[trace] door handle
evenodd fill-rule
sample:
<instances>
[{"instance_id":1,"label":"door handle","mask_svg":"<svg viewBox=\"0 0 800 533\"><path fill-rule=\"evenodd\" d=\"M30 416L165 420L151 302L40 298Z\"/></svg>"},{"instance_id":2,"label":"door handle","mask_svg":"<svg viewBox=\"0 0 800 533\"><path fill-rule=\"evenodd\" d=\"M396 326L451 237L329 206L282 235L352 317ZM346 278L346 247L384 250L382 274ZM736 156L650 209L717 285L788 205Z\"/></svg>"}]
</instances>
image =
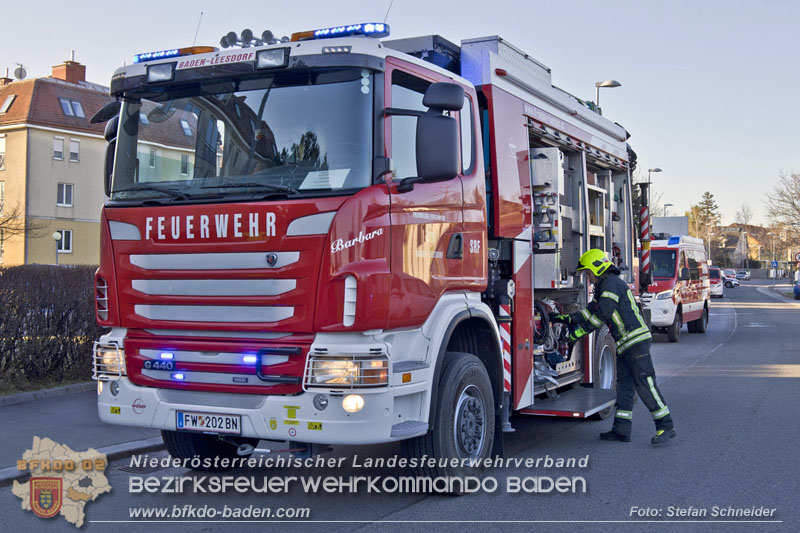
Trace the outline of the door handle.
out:
<instances>
[{"instance_id":1,"label":"door handle","mask_svg":"<svg viewBox=\"0 0 800 533\"><path fill-rule=\"evenodd\" d=\"M460 233L456 233L451 236L448 247L446 257L449 259L463 259L463 235Z\"/></svg>"}]
</instances>

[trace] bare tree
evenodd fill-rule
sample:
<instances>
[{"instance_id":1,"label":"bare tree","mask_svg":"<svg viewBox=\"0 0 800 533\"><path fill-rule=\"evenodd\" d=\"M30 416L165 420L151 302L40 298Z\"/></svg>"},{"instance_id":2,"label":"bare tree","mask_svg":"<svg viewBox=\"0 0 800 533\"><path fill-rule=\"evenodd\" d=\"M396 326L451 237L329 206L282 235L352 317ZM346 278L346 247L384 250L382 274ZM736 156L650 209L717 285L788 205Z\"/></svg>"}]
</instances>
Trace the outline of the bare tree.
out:
<instances>
[{"instance_id":1,"label":"bare tree","mask_svg":"<svg viewBox=\"0 0 800 533\"><path fill-rule=\"evenodd\" d=\"M20 235L39 236L39 234L47 225L39 221L35 222L26 218L23 211L17 206L9 210L5 210L0 204L0 234L4 240Z\"/></svg>"},{"instance_id":2,"label":"bare tree","mask_svg":"<svg viewBox=\"0 0 800 533\"><path fill-rule=\"evenodd\" d=\"M751 209L748 204L742 204L741 208L735 214L735 222L739 224L745 225L749 225L753 218L753 213Z\"/></svg>"},{"instance_id":3,"label":"bare tree","mask_svg":"<svg viewBox=\"0 0 800 533\"><path fill-rule=\"evenodd\" d=\"M770 215L773 221L783 224L795 233L800 232L800 173L794 173L788 174L782 171L777 182L772 191L766 193L766 204Z\"/></svg>"}]
</instances>

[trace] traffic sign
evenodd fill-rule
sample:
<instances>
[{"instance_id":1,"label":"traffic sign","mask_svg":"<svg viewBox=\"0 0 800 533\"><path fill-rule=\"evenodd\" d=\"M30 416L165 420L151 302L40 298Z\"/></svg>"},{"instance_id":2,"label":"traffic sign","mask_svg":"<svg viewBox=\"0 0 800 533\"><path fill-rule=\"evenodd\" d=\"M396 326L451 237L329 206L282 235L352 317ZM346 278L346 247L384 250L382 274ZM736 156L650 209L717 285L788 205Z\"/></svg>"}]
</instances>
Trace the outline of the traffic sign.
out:
<instances>
[{"instance_id":1,"label":"traffic sign","mask_svg":"<svg viewBox=\"0 0 800 533\"><path fill-rule=\"evenodd\" d=\"M777 268L778 266L778 261L772 261L772 268Z\"/></svg>"},{"instance_id":2,"label":"traffic sign","mask_svg":"<svg viewBox=\"0 0 800 533\"><path fill-rule=\"evenodd\" d=\"M795 260L799 262L800 262L800 252L795 255Z\"/></svg>"}]
</instances>

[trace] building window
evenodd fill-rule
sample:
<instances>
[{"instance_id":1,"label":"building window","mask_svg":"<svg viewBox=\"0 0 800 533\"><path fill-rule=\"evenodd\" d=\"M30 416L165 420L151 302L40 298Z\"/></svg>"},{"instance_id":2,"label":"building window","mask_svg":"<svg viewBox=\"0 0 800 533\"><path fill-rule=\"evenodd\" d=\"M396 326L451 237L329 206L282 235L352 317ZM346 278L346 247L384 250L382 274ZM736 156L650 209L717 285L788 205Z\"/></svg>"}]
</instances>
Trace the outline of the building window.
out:
<instances>
[{"instance_id":1,"label":"building window","mask_svg":"<svg viewBox=\"0 0 800 533\"><path fill-rule=\"evenodd\" d=\"M58 183L57 198L57 205L64 207L72 207L73 203L73 191L74 185L65 183Z\"/></svg>"},{"instance_id":2,"label":"building window","mask_svg":"<svg viewBox=\"0 0 800 533\"><path fill-rule=\"evenodd\" d=\"M5 162L6 142L6 134L0 134L0 170L5 170Z\"/></svg>"},{"instance_id":3,"label":"building window","mask_svg":"<svg viewBox=\"0 0 800 533\"><path fill-rule=\"evenodd\" d=\"M188 175L189 159L188 154L181 154L181 174L184 175Z\"/></svg>"},{"instance_id":4,"label":"building window","mask_svg":"<svg viewBox=\"0 0 800 533\"><path fill-rule=\"evenodd\" d=\"M5 183L4 181L0 181L0 216L3 215L4 211L4 205L5 187Z\"/></svg>"},{"instance_id":5,"label":"building window","mask_svg":"<svg viewBox=\"0 0 800 533\"><path fill-rule=\"evenodd\" d=\"M61 234L61 239L57 241L57 249L58 253L72 253L72 230L55 230Z\"/></svg>"},{"instance_id":6,"label":"building window","mask_svg":"<svg viewBox=\"0 0 800 533\"><path fill-rule=\"evenodd\" d=\"M55 137L53 147L53 159L58 160L63 160L64 142L64 137Z\"/></svg>"},{"instance_id":7,"label":"building window","mask_svg":"<svg viewBox=\"0 0 800 533\"><path fill-rule=\"evenodd\" d=\"M14 94L10 94L6 99L0 108L0 114L4 114L7 113L10 108L16 97L16 95Z\"/></svg>"},{"instance_id":8,"label":"building window","mask_svg":"<svg viewBox=\"0 0 800 533\"><path fill-rule=\"evenodd\" d=\"M70 139L70 161L74 162L78 162L80 159L80 140Z\"/></svg>"},{"instance_id":9,"label":"building window","mask_svg":"<svg viewBox=\"0 0 800 533\"><path fill-rule=\"evenodd\" d=\"M59 99L61 105L62 111L66 116L72 116L80 118L86 118L81 104L79 101L61 97Z\"/></svg>"},{"instance_id":10,"label":"building window","mask_svg":"<svg viewBox=\"0 0 800 533\"><path fill-rule=\"evenodd\" d=\"M190 137L192 136L192 132L191 128L189 124L185 119L181 119L180 122L182 128L185 135Z\"/></svg>"},{"instance_id":11,"label":"building window","mask_svg":"<svg viewBox=\"0 0 800 533\"><path fill-rule=\"evenodd\" d=\"M156 162L156 150L154 149L150 149L149 154L149 167L151 168L155 168Z\"/></svg>"}]
</instances>

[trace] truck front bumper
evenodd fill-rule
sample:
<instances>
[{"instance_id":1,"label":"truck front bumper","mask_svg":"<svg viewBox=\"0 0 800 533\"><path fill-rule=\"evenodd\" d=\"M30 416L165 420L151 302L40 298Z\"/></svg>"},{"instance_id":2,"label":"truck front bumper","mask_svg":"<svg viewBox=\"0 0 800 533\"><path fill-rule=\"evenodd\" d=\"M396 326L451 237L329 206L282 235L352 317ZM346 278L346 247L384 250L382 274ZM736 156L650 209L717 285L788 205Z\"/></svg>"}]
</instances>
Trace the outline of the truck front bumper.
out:
<instances>
[{"instance_id":1,"label":"truck front bumper","mask_svg":"<svg viewBox=\"0 0 800 533\"><path fill-rule=\"evenodd\" d=\"M651 325L655 327L665 327L669 326L674 322L677 306L671 298L660 300L654 297L645 307L645 309L650 311L650 315Z\"/></svg>"},{"instance_id":2,"label":"truck front bumper","mask_svg":"<svg viewBox=\"0 0 800 533\"><path fill-rule=\"evenodd\" d=\"M200 392L144 387L133 384L124 376L117 380L98 382L98 415L105 423L176 431L177 411L241 416L241 436L269 440L332 444L371 444L399 440L426 433L427 423L409 421L396 410L395 394L391 387L381 391L362 394L365 406L356 413L346 412L342 406L343 395L309 392L286 396L265 396L259 395ZM327 397L327 407L321 410L314 406L314 399L319 393ZM422 394L411 394L403 398L407 401Z\"/></svg>"}]
</instances>

